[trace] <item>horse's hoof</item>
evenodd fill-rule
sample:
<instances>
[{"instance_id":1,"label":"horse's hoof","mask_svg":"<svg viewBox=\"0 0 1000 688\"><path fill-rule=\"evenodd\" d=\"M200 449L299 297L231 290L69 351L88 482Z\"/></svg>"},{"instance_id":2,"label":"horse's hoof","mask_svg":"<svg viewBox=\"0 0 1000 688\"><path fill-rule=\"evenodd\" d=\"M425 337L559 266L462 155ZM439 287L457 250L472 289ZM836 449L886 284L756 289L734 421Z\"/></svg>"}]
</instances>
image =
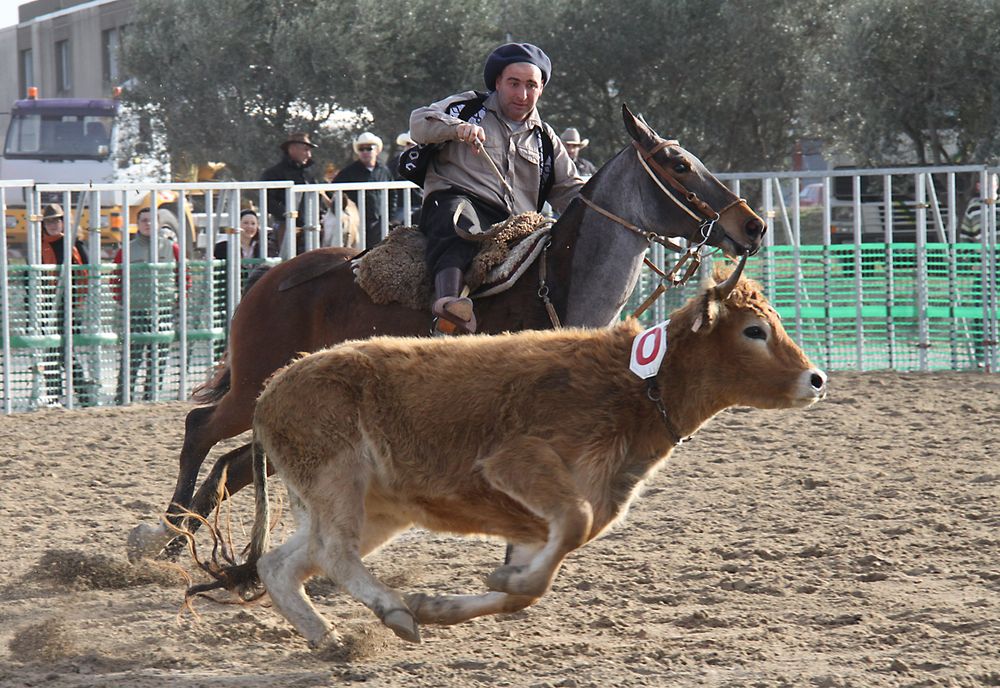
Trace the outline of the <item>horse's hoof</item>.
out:
<instances>
[{"instance_id":1,"label":"horse's hoof","mask_svg":"<svg viewBox=\"0 0 1000 688\"><path fill-rule=\"evenodd\" d=\"M157 524L141 523L130 532L127 539L126 548L129 561L133 563L145 558L155 558L170 540L172 536L159 521Z\"/></svg>"},{"instance_id":2,"label":"horse's hoof","mask_svg":"<svg viewBox=\"0 0 1000 688\"><path fill-rule=\"evenodd\" d=\"M393 609L387 613L382 620L385 626L391 629L398 637L409 642L416 643L421 642L417 621L408 609Z\"/></svg>"}]
</instances>

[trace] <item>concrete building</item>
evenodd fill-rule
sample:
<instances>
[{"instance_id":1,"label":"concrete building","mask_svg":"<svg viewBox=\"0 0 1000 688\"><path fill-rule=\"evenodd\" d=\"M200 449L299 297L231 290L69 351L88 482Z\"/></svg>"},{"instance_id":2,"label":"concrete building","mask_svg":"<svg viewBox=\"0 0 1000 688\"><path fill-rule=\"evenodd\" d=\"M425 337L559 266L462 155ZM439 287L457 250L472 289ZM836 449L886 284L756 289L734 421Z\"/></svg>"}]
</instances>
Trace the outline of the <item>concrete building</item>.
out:
<instances>
[{"instance_id":1,"label":"concrete building","mask_svg":"<svg viewBox=\"0 0 1000 688\"><path fill-rule=\"evenodd\" d=\"M0 30L0 105L0 135L7 129L10 105L17 99L26 97L28 86L36 86L42 98L63 97L98 98L110 97L114 86L120 85L119 46L134 12L135 0L36 0L19 6L19 24Z\"/></svg>"}]
</instances>

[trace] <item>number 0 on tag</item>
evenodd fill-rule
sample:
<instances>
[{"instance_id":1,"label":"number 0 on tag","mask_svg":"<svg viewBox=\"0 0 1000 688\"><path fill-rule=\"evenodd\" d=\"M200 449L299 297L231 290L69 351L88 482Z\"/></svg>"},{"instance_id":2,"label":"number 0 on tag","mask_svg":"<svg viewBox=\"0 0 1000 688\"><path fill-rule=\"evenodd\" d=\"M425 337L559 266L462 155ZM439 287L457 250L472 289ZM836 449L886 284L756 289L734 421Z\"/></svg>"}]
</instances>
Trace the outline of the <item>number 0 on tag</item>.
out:
<instances>
[{"instance_id":1,"label":"number 0 on tag","mask_svg":"<svg viewBox=\"0 0 1000 688\"><path fill-rule=\"evenodd\" d=\"M656 375L660 367L667 348L667 339L666 328L669 321L665 321L638 334L633 341L630 363L630 370L643 380Z\"/></svg>"}]
</instances>

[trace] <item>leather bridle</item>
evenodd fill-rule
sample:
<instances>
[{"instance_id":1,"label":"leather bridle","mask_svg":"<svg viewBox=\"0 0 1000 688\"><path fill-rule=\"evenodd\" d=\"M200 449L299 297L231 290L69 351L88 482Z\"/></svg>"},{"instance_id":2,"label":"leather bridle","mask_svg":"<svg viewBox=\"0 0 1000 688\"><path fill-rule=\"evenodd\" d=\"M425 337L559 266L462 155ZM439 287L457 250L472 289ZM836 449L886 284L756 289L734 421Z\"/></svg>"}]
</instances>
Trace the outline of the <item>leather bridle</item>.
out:
<instances>
[{"instance_id":1,"label":"leather bridle","mask_svg":"<svg viewBox=\"0 0 1000 688\"><path fill-rule=\"evenodd\" d=\"M710 241L717 224L724 214L742 206L748 212L752 212L744 198L737 198L718 211L692 191L686 187L663 167L655 158L656 154L671 145L679 145L678 140L662 140L650 150L645 150L639 142L633 140L639 162L647 174L662 192L678 207L698 223L700 237L700 241L693 242L692 248L698 250ZM648 241L659 243L677 252L684 251L679 246L655 232L645 230L596 204L593 200L581 195L581 199L592 209L632 231L641 235Z\"/></svg>"},{"instance_id":2,"label":"leather bridle","mask_svg":"<svg viewBox=\"0 0 1000 688\"><path fill-rule=\"evenodd\" d=\"M738 197L718 211L679 181L654 158L657 153L672 145L679 145L678 140L661 140L652 148L647 150L637 141L632 142L642 167L657 186L674 204L698 223L700 241L693 241L686 250L656 232L645 230L598 205L592 200L581 194L580 198L589 207L600 214L642 237L649 243L655 242L683 255L669 271L664 272L646 258L644 262L660 276L661 282L657 288L632 315L637 317L648 308L666 290L665 281L674 286L683 285L696 273L701 261L700 249L709 242L723 215L737 208L744 208L747 212L753 213L746 200ZM687 265L682 275L680 269ZM727 238L725 230L719 228Z\"/></svg>"}]
</instances>

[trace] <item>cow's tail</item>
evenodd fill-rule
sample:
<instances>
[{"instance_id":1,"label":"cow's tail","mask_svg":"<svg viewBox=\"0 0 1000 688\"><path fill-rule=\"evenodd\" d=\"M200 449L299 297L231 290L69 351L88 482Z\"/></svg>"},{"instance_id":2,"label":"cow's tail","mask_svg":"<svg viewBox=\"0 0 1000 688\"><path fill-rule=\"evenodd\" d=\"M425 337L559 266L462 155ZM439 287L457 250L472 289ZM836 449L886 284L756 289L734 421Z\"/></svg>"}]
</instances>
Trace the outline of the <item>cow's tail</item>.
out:
<instances>
[{"instance_id":1,"label":"cow's tail","mask_svg":"<svg viewBox=\"0 0 1000 688\"><path fill-rule=\"evenodd\" d=\"M247 549L245 564L253 566L256 572L256 563L263 554L268 550L270 543L270 508L267 490L267 480L266 457L255 430L251 445L253 480L255 496L255 518L251 533L251 539Z\"/></svg>"},{"instance_id":2,"label":"cow's tail","mask_svg":"<svg viewBox=\"0 0 1000 688\"><path fill-rule=\"evenodd\" d=\"M236 594L244 602L256 600L267 592L262 587L257 569L257 562L270 546L270 508L267 491L266 457L255 433L251 445L253 479L255 491L255 517L251 532L251 539L245 551L244 561L237 563L234 557L227 557L228 565L220 565L213 553L213 561L205 563L199 560L192 544L192 550L196 563L213 578L213 582L192 586L186 592L186 600L189 606L192 598L212 590L225 589Z\"/></svg>"}]
</instances>

